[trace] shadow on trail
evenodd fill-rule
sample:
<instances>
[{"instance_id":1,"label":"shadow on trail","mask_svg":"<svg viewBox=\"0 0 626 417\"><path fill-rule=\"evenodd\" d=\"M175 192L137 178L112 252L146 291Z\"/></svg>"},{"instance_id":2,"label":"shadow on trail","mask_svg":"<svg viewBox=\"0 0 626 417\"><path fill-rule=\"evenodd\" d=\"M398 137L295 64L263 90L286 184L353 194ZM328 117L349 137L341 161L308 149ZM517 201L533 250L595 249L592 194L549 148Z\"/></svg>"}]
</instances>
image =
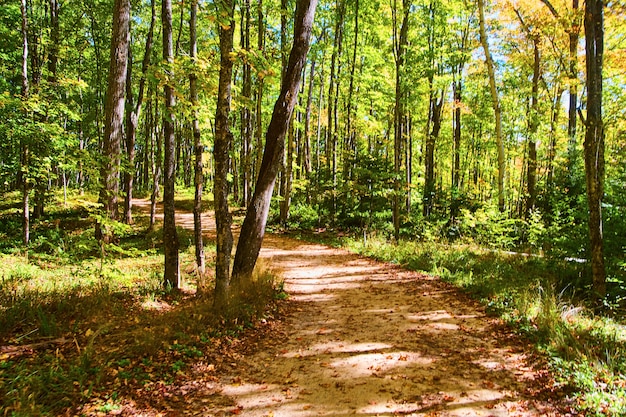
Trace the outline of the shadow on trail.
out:
<instances>
[{"instance_id":1,"label":"shadow on trail","mask_svg":"<svg viewBox=\"0 0 626 417\"><path fill-rule=\"evenodd\" d=\"M211 394L189 394L184 398L185 408L178 411L185 415L223 416L238 415L254 417L279 416L299 417L360 415L365 416L517 416L560 415L542 389L552 382L544 371L535 369L529 348L496 320L487 317L481 307L464 295L438 279L359 257L342 250L306 243L282 236L267 234L261 254L264 263L281 275L291 299L291 312L279 333L259 341L255 349L231 365L231 374L220 377ZM176 217L179 225L193 228L193 216L187 212ZM206 228L215 228L212 219L204 222Z\"/></svg>"},{"instance_id":2,"label":"shadow on trail","mask_svg":"<svg viewBox=\"0 0 626 417\"><path fill-rule=\"evenodd\" d=\"M361 258L343 251L313 244L305 244L278 236L268 234L261 256L285 278L285 287L294 302L294 312L287 320L284 337L266 341L237 367L236 375L224 378L220 395L230 399L228 407L204 406L196 412L217 416L236 415L255 416L382 415L503 416L558 415L547 402L532 397L541 386L545 375L533 370L530 357L524 352L520 342L496 321L486 317L484 311L473 302L437 279Z\"/></svg>"}]
</instances>

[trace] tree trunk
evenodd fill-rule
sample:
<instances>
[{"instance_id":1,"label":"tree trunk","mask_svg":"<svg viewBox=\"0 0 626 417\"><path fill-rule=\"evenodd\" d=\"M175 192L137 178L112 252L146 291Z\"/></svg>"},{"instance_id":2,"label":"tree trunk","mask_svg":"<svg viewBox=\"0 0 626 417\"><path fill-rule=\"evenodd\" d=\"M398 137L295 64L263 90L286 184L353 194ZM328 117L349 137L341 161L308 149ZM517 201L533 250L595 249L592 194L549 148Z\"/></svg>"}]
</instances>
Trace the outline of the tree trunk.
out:
<instances>
[{"instance_id":1,"label":"tree trunk","mask_svg":"<svg viewBox=\"0 0 626 417\"><path fill-rule=\"evenodd\" d=\"M337 122L337 103L338 103L340 64L342 52L343 38L343 29L345 17L345 6L346 0L338 0L336 7L336 22L335 26L333 52L331 58L331 63L329 79L327 126L325 147L327 166L327 170L332 180L333 189L332 187L330 214L332 224L334 224L336 215L336 199L335 195L336 187L336 162Z\"/></svg>"},{"instance_id":2,"label":"tree trunk","mask_svg":"<svg viewBox=\"0 0 626 417\"><path fill-rule=\"evenodd\" d=\"M394 118L394 171L395 175L394 186L394 196L392 204L392 212L395 240L399 242L401 194L402 163L403 157L402 146L403 142L404 98L403 80L402 73L404 65L406 48L408 41L408 20L410 12L410 1L404 0L402 5L403 17L399 34L397 31L397 23L394 16L394 43L395 73L395 95Z\"/></svg>"},{"instance_id":3,"label":"tree trunk","mask_svg":"<svg viewBox=\"0 0 626 417\"><path fill-rule=\"evenodd\" d=\"M353 166L356 160L348 157L353 151L356 156L355 148L356 146L356 133L353 124L353 114L357 110L353 99L354 93L354 81L357 64L356 65L358 47L359 21L359 0L355 0L354 10L355 14L354 21L354 38L350 68L348 95L346 114L346 132L344 140L344 155L343 159L344 165L344 181L352 179Z\"/></svg>"},{"instance_id":4,"label":"tree trunk","mask_svg":"<svg viewBox=\"0 0 626 417\"><path fill-rule=\"evenodd\" d=\"M163 130L158 128L157 121L158 119L159 107L155 100L153 100L153 114L151 119L151 123L154 129L154 133L153 136L156 143L156 152L152 151L152 167L153 179L152 177L153 189L151 195L150 225L149 230L153 229L155 222L157 201L161 196L160 184L162 176L163 158L163 140L162 136Z\"/></svg>"},{"instance_id":5,"label":"tree trunk","mask_svg":"<svg viewBox=\"0 0 626 417\"><path fill-rule=\"evenodd\" d=\"M19 176L21 180L17 182L22 184L22 211L23 241L24 245L28 245L30 241L30 221L29 198L30 189L28 176L29 156L29 147L25 140L21 138L21 164ZM21 0L21 15L22 19L21 23L22 39L22 57L21 80L21 94L24 101L28 100L29 92L28 65L28 23L27 4L26 0Z\"/></svg>"},{"instance_id":6,"label":"tree trunk","mask_svg":"<svg viewBox=\"0 0 626 417\"><path fill-rule=\"evenodd\" d=\"M260 170L263 157L263 117L262 119L263 111L263 97L264 81L263 77L257 77L256 100L256 147L257 151L255 169L255 178L257 178ZM258 28L257 47L259 51L263 51L265 44L265 29L263 11L263 5L262 0L258 0L257 8L258 20L257 24Z\"/></svg>"},{"instance_id":7,"label":"tree trunk","mask_svg":"<svg viewBox=\"0 0 626 417\"><path fill-rule=\"evenodd\" d=\"M424 218L429 216L433 213L436 188L435 183L435 147L441 127L441 118L444 101L444 92L442 91L440 97L437 97L436 92L431 93L430 107L431 107L430 113L432 130L428 133L425 144L424 156L425 176L423 212Z\"/></svg>"},{"instance_id":8,"label":"tree trunk","mask_svg":"<svg viewBox=\"0 0 626 417\"><path fill-rule=\"evenodd\" d=\"M255 190L242 227L235 257L232 282L240 288L249 285L263 239L272 194L277 174L284 154L285 138L293 110L297 101L300 79L306 60L317 0L299 0L296 9L296 18L294 24L294 38L286 72L280 95L275 105L270 123L266 135L266 144L261 168Z\"/></svg>"},{"instance_id":9,"label":"tree trunk","mask_svg":"<svg viewBox=\"0 0 626 417\"><path fill-rule=\"evenodd\" d=\"M110 63L108 81L107 95L105 105L105 118L103 152L104 161L101 170L101 181L100 200L103 205L105 216L112 220L118 220L118 205L120 161L121 145L123 138L125 99L125 91L129 50L130 0L115 0L113 15L113 26L111 38ZM111 239L111 234L100 224L96 232L98 238L103 238L105 242Z\"/></svg>"},{"instance_id":10,"label":"tree trunk","mask_svg":"<svg viewBox=\"0 0 626 417\"><path fill-rule=\"evenodd\" d=\"M217 255L216 260L215 307L219 309L228 304L230 280L230 263L233 241L231 226L232 221L229 211L228 196L229 188L228 181L229 165L230 161L229 154L233 138L229 127L229 123L233 61L229 58L233 48L234 26L234 7L233 0L221 0L217 2L218 14L224 17L219 23L220 55L220 66L215 127L214 152L215 165L214 194L217 239L216 246Z\"/></svg>"},{"instance_id":11,"label":"tree trunk","mask_svg":"<svg viewBox=\"0 0 626 417\"><path fill-rule=\"evenodd\" d=\"M169 79L164 85L165 105L163 121L164 143L164 178L163 209L164 215L163 234L165 259L164 282L164 288L180 289L179 244L175 221L175 202L176 156L176 143L174 121L174 111L175 99L172 76L169 68L165 71ZM172 19L172 7L171 0L162 0L163 53L163 57L169 66L173 64Z\"/></svg>"},{"instance_id":12,"label":"tree trunk","mask_svg":"<svg viewBox=\"0 0 626 417\"><path fill-rule=\"evenodd\" d=\"M139 85L139 89L136 103L133 108L132 85L131 86L132 75L132 60L129 52L129 60L127 82L127 102L128 110L126 116L126 148L128 160L128 168L125 173L124 178L126 194L124 208L124 221L128 224L132 224L132 203L135 172L135 149L137 128L143 102L146 79L146 73L150 64L150 59L156 15L155 1L151 0L151 21L149 30L146 41L144 55L142 63L142 72Z\"/></svg>"},{"instance_id":13,"label":"tree trunk","mask_svg":"<svg viewBox=\"0 0 626 417\"><path fill-rule=\"evenodd\" d=\"M537 142L536 138L539 124L538 104L538 86L540 78L540 63L539 40L535 37L533 40L533 52L534 56L531 101L529 112L529 116L528 127L529 131L528 144L528 160L527 183L527 197L525 207L525 218L528 219L535 206L537 194L536 185L537 179Z\"/></svg>"},{"instance_id":14,"label":"tree trunk","mask_svg":"<svg viewBox=\"0 0 626 417\"><path fill-rule=\"evenodd\" d=\"M604 34L603 21L603 0L587 0L585 9L586 71L587 97L587 114L584 147L587 193L589 212L589 226L591 253L591 262L594 291L598 297L603 298L606 293L606 281L603 248L602 213L602 202L604 191L604 127L602 117L602 98Z\"/></svg>"},{"instance_id":15,"label":"tree trunk","mask_svg":"<svg viewBox=\"0 0 626 417\"><path fill-rule=\"evenodd\" d=\"M252 72L250 63L246 60L243 65L243 79L242 94L244 102L241 108L241 133L242 143L240 155L241 167L241 195L240 206L245 207L250 200L251 190L251 184L252 168L251 159L253 134L251 105L252 101ZM244 4L242 13L241 38L241 46L246 51L250 51L250 27L251 23L250 6L250 0L244 0Z\"/></svg>"},{"instance_id":16,"label":"tree trunk","mask_svg":"<svg viewBox=\"0 0 626 417\"><path fill-rule=\"evenodd\" d=\"M458 190L460 186L460 159L461 137L462 128L461 119L462 87L462 83L461 79L462 75L462 67L460 66L459 70L455 74L456 78L453 82L454 109L453 112L453 155L452 178L451 182L454 189ZM456 214L453 209L453 214L453 218Z\"/></svg>"},{"instance_id":17,"label":"tree trunk","mask_svg":"<svg viewBox=\"0 0 626 417\"><path fill-rule=\"evenodd\" d=\"M193 213L194 217L194 225L195 253L198 277L198 294L202 295L206 292L205 263L204 248L202 228L202 207L203 185L204 180L203 173L203 152L204 148L201 139L201 133L197 113L198 100L197 81L197 76L194 70L189 74L190 88L190 99L192 107L192 128L194 144L194 183L195 193ZM190 56L194 65L197 58L197 34L196 30L197 24L198 0L191 0L191 10L189 26L190 34Z\"/></svg>"},{"instance_id":18,"label":"tree trunk","mask_svg":"<svg viewBox=\"0 0 626 417\"><path fill-rule=\"evenodd\" d=\"M575 171L576 165L578 158L576 147L577 137L578 78L578 53L580 26L579 0L572 0L572 22L568 33L569 41L569 54L568 58L569 68L569 97L568 120L568 135L569 139L568 146L568 168L571 177ZM575 181L571 181L571 186Z\"/></svg>"},{"instance_id":19,"label":"tree trunk","mask_svg":"<svg viewBox=\"0 0 626 417\"><path fill-rule=\"evenodd\" d=\"M497 176L498 198L498 206L500 211L503 212L505 208L504 188L505 166L505 157L503 136L502 132L501 109L498 91L497 92L494 64L489 48L488 40L485 27L484 0L478 0L480 33L480 39L485 55L485 60L489 78L490 90L492 98L492 103L494 111L496 136L496 142L498 153L498 171Z\"/></svg>"}]
</instances>

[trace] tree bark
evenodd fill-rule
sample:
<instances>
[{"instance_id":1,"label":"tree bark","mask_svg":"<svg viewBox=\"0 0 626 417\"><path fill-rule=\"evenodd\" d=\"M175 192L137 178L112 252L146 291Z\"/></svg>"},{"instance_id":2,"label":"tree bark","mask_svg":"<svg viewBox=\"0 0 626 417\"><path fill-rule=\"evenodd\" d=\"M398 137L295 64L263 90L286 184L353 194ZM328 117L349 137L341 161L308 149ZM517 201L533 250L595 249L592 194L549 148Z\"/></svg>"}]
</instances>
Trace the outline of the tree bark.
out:
<instances>
[{"instance_id":1,"label":"tree bark","mask_svg":"<svg viewBox=\"0 0 626 417\"><path fill-rule=\"evenodd\" d=\"M252 184L251 178L253 174L251 160L253 135L251 106L252 100L252 70L249 61L245 60L243 64L243 80L242 93L244 104L241 108L241 133L242 143L240 155L241 167L241 198L240 203L241 207L246 207L250 199ZM250 52L250 29L251 23L250 4L250 0L244 0L242 13L241 38L241 46L246 51Z\"/></svg>"},{"instance_id":2,"label":"tree bark","mask_svg":"<svg viewBox=\"0 0 626 417\"><path fill-rule=\"evenodd\" d=\"M401 195L402 162L403 158L402 145L403 143L404 121L404 94L402 73L405 60L405 53L408 40L408 20L410 12L410 1L404 0L402 5L403 16L399 34L397 31L397 22L394 21L394 43L395 73L395 95L394 118L394 171L395 175L394 186L394 196L392 204L392 212L395 241L399 241Z\"/></svg>"},{"instance_id":3,"label":"tree bark","mask_svg":"<svg viewBox=\"0 0 626 417\"><path fill-rule=\"evenodd\" d=\"M540 76L540 63L539 40L535 37L533 40L533 75L532 82L531 103L529 111L528 120L529 137L528 138L528 160L527 183L527 197L525 207L525 216L527 220L530 216L531 212L535 207L537 194L536 184L537 180L537 133L539 124L538 105L538 87Z\"/></svg>"},{"instance_id":4,"label":"tree bark","mask_svg":"<svg viewBox=\"0 0 626 417\"><path fill-rule=\"evenodd\" d=\"M262 142L263 138L263 123L262 112L264 81L264 77L257 77L256 96L256 131L255 131L257 155L256 154L255 174L254 178L258 178L263 156L263 146ZM257 7L257 24L258 28L257 47L259 51L263 51L265 44L265 29L263 11L263 5L262 0L258 0Z\"/></svg>"},{"instance_id":5,"label":"tree bark","mask_svg":"<svg viewBox=\"0 0 626 417\"><path fill-rule=\"evenodd\" d=\"M190 88L190 99L192 107L192 128L194 144L194 184L195 192L193 213L194 217L195 254L198 277L198 294L203 295L206 291L205 264L205 260L202 227L202 203L204 176L203 175L203 152L204 148L201 139L201 133L197 113L198 100L197 81L197 74L193 71L189 74ZM198 0L191 0L191 9L189 26L190 34L190 56L194 65L197 58L197 22Z\"/></svg>"},{"instance_id":6,"label":"tree bark","mask_svg":"<svg viewBox=\"0 0 626 417\"><path fill-rule=\"evenodd\" d=\"M178 289L180 285L179 250L179 244L175 220L175 202L176 156L176 143L174 121L174 110L175 100L173 84L174 80L171 78L164 84L165 102L163 121L164 143L164 180L163 203L164 220L163 233L165 260L164 281L164 288ZM172 16L172 7L171 0L162 0L163 56L166 63L166 74L171 77L170 67L173 63Z\"/></svg>"},{"instance_id":7,"label":"tree bark","mask_svg":"<svg viewBox=\"0 0 626 417\"><path fill-rule=\"evenodd\" d=\"M124 221L128 224L132 224L132 203L135 173L135 149L137 129L139 119L143 103L147 71L150 64L150 59L156 15L155 1L151 0L151 21L149 31L146 40L144 56L142 62L142 71L139 86L137 101L133 107L133 103L131 82L132 76L132 59L129 59L127 82L127 102L128 110L126 116L126 147L128 162L128 168L124 175L125 190L126 194L124 208Z\"/></svg>"},{"instance_id":8,"label":"tree bark","mask_svg":"<svg viewBox=\"0 0 626 417\"><path fill-rule=\"evenodd\" d=\"M231 226L232 220L229 212L228 195L229 190L228 179L229 166L230 162L229 154L233 138L229 126L229 122L233 63L230 58L233 47L234 27L234 7L233 0L221 0L217 3L218 15L222 16L219 22L220 56L220 66L215 127L214 152L215 168L214 193L217 241L216 246L217 255L216 259L215 294L214 302L217 309L223 308L228 303L230 280L230 263L233 241Z\"/></svg>"},{"instance_id":9,"label":"tree bark","mask_svg":"<svg viewBox=\"0 0 626 417\"><path fill-rule=\"evenodd\" d=\"M606 276L603 250L602 203L604 191L604 126L602 118L602 97L604 36L603 11L604 4L602 0L587 0L585 8L585 17L584 21L585 31L586 57L587 112L584 148L587 194L589 213L589 228L591 252L591 262L594 291L598 297L603 298L606 293Z\"/></svg>"},{"instance_id":10,"label":"tree bark","mask_svg":"<svg viewBox=\"0 0 626 417\"><path fill-rule=\"evenodd\" d=\"M485 55L485 60L489 78L490 90L492 98L492 103L494 111L495 122L496 144L498 152L498 172L497 176L498 198L498 206L500 211L503 212L505 208L504 188L505 166L505 156L503 136L502 132L501 109L499 97L496 82L494 64L490 51L485 26L484 0L478 0L480 35L480 39Z\"/></svg>"},{"instance_id":11,"label":"tree bark","mask_svg":"<svg viewBox=\"0 0 626 417\"><path fill-rule=\"evenodd\" d=\"M234 262L232 282L241 289L250 284L253 270L260 250L264 235L268 212L277 174L284 154L285 138L293 110L297 101L300 79L306 60L317 0L299 0L296 9L296 18L294 24L294 38L286 72L280 95L275 105L270 123L266 135L266 144L259 176L252 199L247 211L240 235Z\"/></svg>"},{"instance_id":12,"label":"tree bark","mask_svg":"<svg viewBox=\"0 0 626 417\"><path fill-rule=\"evenodd\" d=\"M24 245L28 245L30 241L30 220L29 197L30 189L28 176L29 156L29 147L25 140L21 138L21 164L19 176L22 189L22 213L23 241ZM26 0L21 0L21 12L22 52L21 85L21 94L24 101L28 100L29 92L28 65L28 23L27 4Z\"/></svg>"},{"instance_id":13,"label":"tree bark","mask_svg":"<svg viewBox=\"0 0 626 417\"><path fill-rule=\"evenodd\" d=\"M441 128L441 118L444 101L444 92L442 91L440 97L435 90L431 94L430 106L431 130L428 134L425 143L425 153L424 157L425 175L423 215L427 217L431 215L434 209L434 205L436 186L434 164L435 166L435 147ZM431 81L431 90L432 88L432 79Z\"/></svg>"},{"instance_id":14,"label":"tree bark","mask_svg":"<svg viewBox=\"0 0 626 417\"><path fill-rule=\"evenodd\" d=\"M105 118L103 152L103 162L101 170L101 180L100 201L103 205L105 216L112 220L118 220L119 177L121 145L123 138L125 103L125 93L129 48L130 0L115 0L113 14L113 26L111 38L110 61L107 94L105 105ZM103 238L105 242L111 239L110 233L100 224L97 228L97 238Z\"/></svg>"},{"instance_id":15,"label":"tree bark","mask_svg":"<svg viewBox=\"0 0 626 417\"><path fill-rule=\"evenodd\" d=\"M338 0L336 7L334 42L329 76L328 101L327 122L325 148L327 166L327 170L332 180L332 186L330 214L332 224L334 224L336 215L336 167L337 159L336 155L337 131L337 107L340 81L339 77L343 43L343 29L345 18L345 6L346 0Z\"/></svg>"}]
</instances>

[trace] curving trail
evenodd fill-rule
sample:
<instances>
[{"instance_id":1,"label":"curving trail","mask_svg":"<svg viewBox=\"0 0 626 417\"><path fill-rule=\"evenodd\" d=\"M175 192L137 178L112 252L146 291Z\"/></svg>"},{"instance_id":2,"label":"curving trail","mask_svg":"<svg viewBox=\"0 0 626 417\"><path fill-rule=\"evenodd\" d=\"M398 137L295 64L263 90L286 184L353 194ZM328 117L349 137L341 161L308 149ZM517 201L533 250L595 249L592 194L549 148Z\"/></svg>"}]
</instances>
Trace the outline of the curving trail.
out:
<instances>
[{"instance_id":1,"label":"curving trail","mask_svg":"<svg viewBox=\"0 0 626 417\"><path fill-rule=\"evenodd\" d=\"M483 308L455 289L435 278L357 256L346 251L270 234L266 236L261 255L266 264L281 275L294 306L281 329L281 334L263 339L251 354L239 357L237 363L231 364L229 375L219 376L209 390L198 392L185 402L184 415L225 416L276 416L295 417L328 416L561 416L549 397L551 380L546 372L533 362L532 350L496 320L486 316ZM178 225L193 227L192 215L179 212ZM214 221L208 215L203 225L214 229Z\"/></svg>"}]
</instances>

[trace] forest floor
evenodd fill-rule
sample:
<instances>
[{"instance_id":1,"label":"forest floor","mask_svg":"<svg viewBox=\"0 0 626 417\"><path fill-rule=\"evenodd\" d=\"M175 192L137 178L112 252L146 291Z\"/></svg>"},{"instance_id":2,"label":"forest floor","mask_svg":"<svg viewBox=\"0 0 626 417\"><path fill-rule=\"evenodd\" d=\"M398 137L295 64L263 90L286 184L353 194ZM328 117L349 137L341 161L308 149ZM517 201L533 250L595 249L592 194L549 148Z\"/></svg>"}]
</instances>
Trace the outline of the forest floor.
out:
<instances>
[{"instance_id":1,"label":"forest floor","mask_svg":"<svg viewBox=\"0 0 626 417\"><path fill-rule=\"evenodd\" d=\"M201 363L168 389L159 406L153 403L150 411L135 408L134 413L147 415L260 416L287 416L291 417L364 415L371 416L565 416L560 407L562 396L540 357L534 354L531 346L498 320L487 315L483 307L458 290L434 277L404 270L394 265L373 261L343 250L297 240L278 234L266 234L261 255L263 264L282 278L290 300L285 301L283 317L241 341L217 367ZM178 212L177 225L187 228L193 228L192 214ZM214 237L214 219L208 214L203 220L209 237ZM145 209L148 201L136 201Z\"/></svg>"}]
</instances>

